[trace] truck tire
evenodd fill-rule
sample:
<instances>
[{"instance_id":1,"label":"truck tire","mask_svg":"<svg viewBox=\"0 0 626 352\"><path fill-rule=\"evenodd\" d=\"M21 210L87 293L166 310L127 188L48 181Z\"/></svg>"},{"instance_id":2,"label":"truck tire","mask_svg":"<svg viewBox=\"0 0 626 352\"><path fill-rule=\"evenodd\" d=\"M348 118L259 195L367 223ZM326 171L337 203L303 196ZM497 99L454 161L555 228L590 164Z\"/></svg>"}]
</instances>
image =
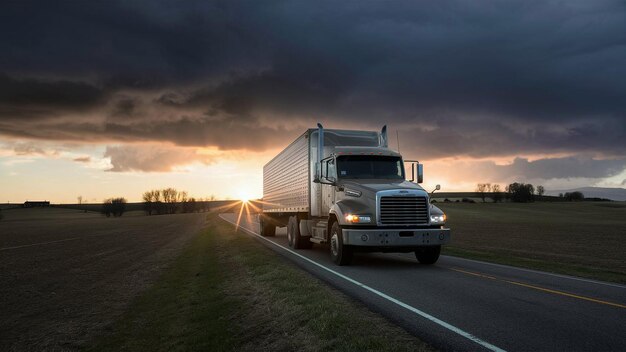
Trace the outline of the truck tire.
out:
<instances>
[{"instance_id":1,"label":"truck tire","mask_svg":"<svg viewBox=\"0 0 626 352\"><path fill-rule=\"evenodd\" d=\"M288 220L287 229L288 245L293 248L296 249L297 247L297 243L295 238L295 234L294 232L298 231L296 228L297 221L294 216L290 216Z\"/></svg>"},{"instance_id":2,"label":"truck tire","mask_svg":"<svg viewBox=\"0 0 626 352\"><path fill-rule=\"evenodd\" d=\"M415 253L417 259L421 264L430 265L436 263L440 255L441 247L440 245L436 246L425 246L418 249Z\"/></svg>"},{"instance_id":3,"label":"truck tire","mask_svg":"<svg viewBox=\"0 0 626 352\"><path fill-rule=\"evenodd\" d=\"M264 237L271 237L275 236L276 226L270 221L261 217L260 222L260 228L261 230L260 235Z\"/></svg>"},{"instance_id":4,"label":"truck tire","mask_svg":"<svg viewBox=\"0 0 626 352\"><path fill-rule=\"evenodd\" d=\"M343 239L341 227L339 225L336 221L331 225L331 230L329 235L330 239L330 252L331 258L335 264L342 266L349 265L352 259L353 252L351 247L343 244Z\"/></svg>"},{"instance_id":5,"label":"truck tire","mask_svg":"<svg viewBox=\"0 0 626 352\"><path fill-rule=\"evenodd\" d=\"M289 246L295 249L308 249L312 247L312 243L310 241L310 237L305 237L301 235L300 228L300 222L297 216L291 216L288 221L288 225L287 227Z\"/></svg>"}]
</instances>

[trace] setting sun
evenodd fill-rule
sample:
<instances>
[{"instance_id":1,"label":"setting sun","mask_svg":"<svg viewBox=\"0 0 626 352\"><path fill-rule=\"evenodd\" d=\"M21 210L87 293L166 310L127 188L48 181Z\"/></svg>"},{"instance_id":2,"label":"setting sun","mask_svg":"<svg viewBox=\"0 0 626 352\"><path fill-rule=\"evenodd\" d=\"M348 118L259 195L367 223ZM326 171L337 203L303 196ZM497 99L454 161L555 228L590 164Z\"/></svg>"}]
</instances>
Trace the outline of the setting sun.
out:
<instances>
[{"instance_id":1,"label":"setting sun","mask_svg":"<svg viewBox=\"0 0 626 352\"><path fill-rule=\"evenodd\" d=\"M237 194L238 198L244 203L246 203L253 199L254 197L250 192L246 191L239 191Z\"/></svg>"}]
</instances>

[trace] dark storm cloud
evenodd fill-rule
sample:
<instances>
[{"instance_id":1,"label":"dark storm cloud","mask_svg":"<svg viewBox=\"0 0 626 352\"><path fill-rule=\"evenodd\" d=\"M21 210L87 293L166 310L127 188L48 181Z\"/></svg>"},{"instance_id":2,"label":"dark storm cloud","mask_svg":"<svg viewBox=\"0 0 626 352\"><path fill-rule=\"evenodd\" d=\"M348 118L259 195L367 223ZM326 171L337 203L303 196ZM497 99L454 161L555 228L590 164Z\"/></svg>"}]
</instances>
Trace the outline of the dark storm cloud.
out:
<instances>
[{"instance_id":1,"label":"dark storm cloud","mask_svg":"<svg viewBox=\"0 0 626 352\"><path fill-rule=\"evenodd\" d=\"M167 141L178 145L217 146L223 149L261 149L285 145L300 131L320 119L328 126L379 128L384 122L399 129L403 144L424 159L460 155L478 157L522 155L532 153L587 153L622 157L626 150L626 15L626 4L618 1L571 2L529 1L484 4L460 1L431 2L335 2L275 1L271 2L199 1L176 3L162 1L41 3L25 1L0 4L0 41L3 54L0 61L0 133L26 138L93 141Z\"/></svg>"},{"instance_id":2,"label":"dark storm cloud","mask_svg":"<svg viewBox=\"0 0 626 352\"><path fill-rule=\"evenodd\" d=\"M443 176L453 182L466 182L468 174L484 182L511 182L523 180L540 180L581 178L590 179L600 179L619 175L626 167L626 158L612 159L597 159L582 157L566 157L562 158L545 158L531 161L525 158L515 158L512 163L500 165L490 161L453 161L449 164L442 166L434 166L437 176Z\"/></svg>"},{"instance_id":3,"label":"dark storm cloud","mask_svg":"<svg viewBox=\"0 0 626 352\"><path fill-rule=\"evenodd\" d=\"M101 89L87 83L62 79L41 79L23 78L19 79L0 73L0 118L4 119L36 117L53 117L67 110L79 110L96 106L104 101L105 96Z\"/></svg>"},{"instance_id":4,"label":"dark storm cloud","mask_svg":"<svg viewBox=\"0 0 626 352\"><path fill-rule=\"evenodd\" d=\"M626 159L597 160L589 158L582 158L569 157L565 158L549 158L532 161L522 158L516 158L511 165L493 165L498 177L518 177L522 179L547 179L558 178L560 179L578 177L589 178L603 178L618 175L626 166Z\"/></svg>"},{"instance_id":5,"label":"dark storm cloud","mask_svg":"<svg viewBox=\"0 0 626 352\"><path fill-rule=\"evenodd\" d=\"M558 122L520 122L508 120L497 116L460 117L452 115L451 117L442 118L434 117L431 125L426 128L410 127L398 130L402 149L408 156L428 160L450 156L463 156L479 158L487 156L510 156L522 153L531 154L562 153L594 153L609 156L624 156L626 151L626 123L619 119L593 119L586 121Z\"/></svg>"},{"instance_id":6,"label":"dark storm cloud","mask_svg":"<svg viewBox=\"0 0 626 352\"><path fill-rule=\"evenodd\" d=\"M618 175L625 170L626 158L610 159L596 159L585 157L567 157L563 158L547 158L535 160L529 160L525 158L515 158L510 164L497 164L490 160L474 161L453 160L444 162L432 162L426 164L426 174L435 175L439 178L444 179L450 184L458 184L471 182L475 180L497 184L508 184L514 182L531 182L535 184L552 184L552 188L556 184L570 183L582 185L588 185L603 179Z\"/></svg>"},{"instance_id":7,"label":"dark storm cloud","mask_svg":"<svg viewBox=\"0 0 626 352\"><path fill-rule=\"evenodd\" d=\"M115 108L113 112L113 116L124 117L132 116L135 111L135 110L137 103L134 99L130 98L124 98L120 100L115 104Z\"/></svg>"},{"instance_id":8,"label":"dark storm cloud","mask_svg":"<svg viewBox=\"0 0 626 352\"><path fill-rule=\"evenodd\" d=\"M279 127L272 128L260 125L256 123L249 124L236 121L222 121L209 118L189 118L184 116L175 120L154 122L149 120L141 121L121 122L109 121L102 124L78 123L66 122L58 123L30 124L39 127L30 129L19 129L7 124L0 123L0 128L5 134L13 137L40 140L64 141L69 140L87 143L130 142L172 141L181 146L216 146L221 149L228 150L244 149L255 150L263 150L275 146L277 141L290 141L296 136L292 131Z\"/></svg>"}]
</instances>

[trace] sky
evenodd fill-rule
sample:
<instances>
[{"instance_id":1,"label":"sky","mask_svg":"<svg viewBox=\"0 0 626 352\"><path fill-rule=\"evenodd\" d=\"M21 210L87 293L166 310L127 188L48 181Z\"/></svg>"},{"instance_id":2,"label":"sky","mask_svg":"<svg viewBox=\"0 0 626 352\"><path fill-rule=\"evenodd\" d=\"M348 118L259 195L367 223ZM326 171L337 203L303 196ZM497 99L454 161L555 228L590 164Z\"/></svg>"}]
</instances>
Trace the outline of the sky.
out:
<instances>
[{"instance_id":1,"label":"sky","mask_svg":"<svg viewBox=\"0 0 626 352\"><path fill-rule=\"evenodd\" d=\"M626 4L622 1L514 1L498 2L452 1L423 2L415 1L82 1L38 2L25 0L0 3L0 202L45 199L55 202L76 202L78 195L93 203L118 195L137 202L145 190L172 186L198 197L237 198L262 196L262 166L300 134L320 121L327 128L378 130L386 124L390 132L390 147L399 148L405 158L421 160L425 167L425 189L440 183L443 191L473 191L477 183L507 184L518 181L544 185L547 190L587 186L626 187Z\"/></svg>"}]
</instances>

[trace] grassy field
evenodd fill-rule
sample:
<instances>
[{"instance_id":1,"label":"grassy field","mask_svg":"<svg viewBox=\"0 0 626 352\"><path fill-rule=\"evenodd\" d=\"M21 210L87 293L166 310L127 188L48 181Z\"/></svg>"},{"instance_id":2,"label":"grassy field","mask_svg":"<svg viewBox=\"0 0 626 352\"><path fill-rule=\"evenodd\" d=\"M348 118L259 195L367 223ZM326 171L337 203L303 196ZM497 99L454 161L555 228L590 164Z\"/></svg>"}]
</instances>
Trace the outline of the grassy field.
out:
<instances>
[{"instance_id":1,"label":"grassy field","mask_svg":"<svg viewBox=\"0 0 626 352\"><path fill-rule=\"evenodd\" d=\"M131 213L119 218L108 218L96 213L70 209L42 208L20 209L2 210L4 217L0 222L0 351L63 351L80 349L123 314L132 300L155 282L188 242L203 229L206 214L181 214L150 217Z\"/></svg>"},{"instance_id":2,"label":"grassy field","mask_svg":"<svg viewBox=\"0 0 626 352\"><path fill-rule=\"evenodd\" d=\"M553 272L615 282L626 283L626 202L583 202L549 203L540 202L523 204L517 203L478 203L474 204L458 203L440 203L436 205L440 207L448 214L448 224L453 230L453 243L444 249L444 254L464 257Z\"/></svg>"},{"instance_id":3,"label":"grassy field","mask_svg":"<svg viewBox=\"0 0 626 352\"><path fill-rule=\"evenodd\" d=\"M132 304L128 313L89 349L94 351L145 350L199 350L222 351L226 350L249 351L282 350L315 351L323 350L352 351L374 350L379 351L423 351L431 349L414 337L297 268L249 236L234 231L233 227L210 214L207 230L195 238L158 282Z\"/></svg>"}]
</instances>

